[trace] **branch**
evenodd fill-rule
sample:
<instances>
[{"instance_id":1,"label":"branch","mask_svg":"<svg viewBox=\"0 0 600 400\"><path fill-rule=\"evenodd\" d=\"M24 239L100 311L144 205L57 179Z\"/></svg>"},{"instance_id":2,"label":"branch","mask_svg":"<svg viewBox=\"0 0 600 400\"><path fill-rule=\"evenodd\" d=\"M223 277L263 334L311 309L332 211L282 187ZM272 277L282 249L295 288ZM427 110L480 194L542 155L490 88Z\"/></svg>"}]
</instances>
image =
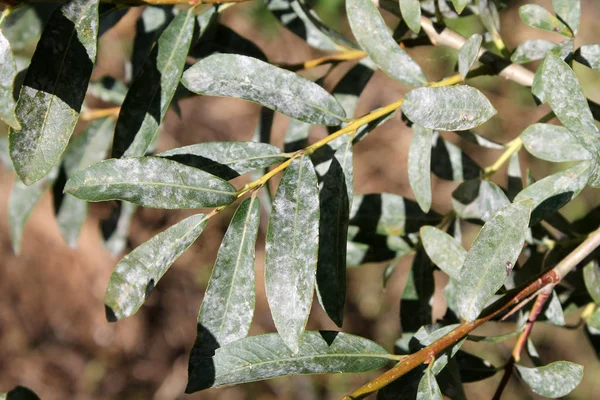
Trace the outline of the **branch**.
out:
<instances>
[{"instance_id":1,"label":"branch","mask_svg":"<svg viewBox=\"0 0 600 400\"><path fill-rule=\"evenodd\" d=\"M425 362L436 356L447 348L459 342L477 327L526 300L533 294L550 285L554 286L569 272L573 269L586 257L600 245L600 228L588 235L588 238L558 264L550 270L546 272L520 290L511 291L483 311L482 316L474 321L461 323L457 328L430 345L408 356L391 369L343 398L345 400L354 400L361 399L391 383ZM511 298L511 292L515 294Z\"/></svg>"}]
</instances>

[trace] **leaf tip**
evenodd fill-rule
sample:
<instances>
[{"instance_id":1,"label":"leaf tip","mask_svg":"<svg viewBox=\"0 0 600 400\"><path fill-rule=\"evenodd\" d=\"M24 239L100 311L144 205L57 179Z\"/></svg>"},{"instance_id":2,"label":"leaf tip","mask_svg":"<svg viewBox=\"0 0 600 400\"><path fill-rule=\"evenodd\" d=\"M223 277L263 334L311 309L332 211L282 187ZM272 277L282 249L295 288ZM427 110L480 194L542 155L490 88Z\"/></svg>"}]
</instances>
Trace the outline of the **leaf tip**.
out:
<instances>
[{"instance_id":1,"label":"leaf tip","mask_svg":"<svg viewBox=\"0 0 600 400\"><path fill-rule=\"evenodd\" d=\"M106 320L109 322L117 322L119 318L116 315L113 309L107 304L105 304L105 310Z\"/></svg>"}]
</instances>

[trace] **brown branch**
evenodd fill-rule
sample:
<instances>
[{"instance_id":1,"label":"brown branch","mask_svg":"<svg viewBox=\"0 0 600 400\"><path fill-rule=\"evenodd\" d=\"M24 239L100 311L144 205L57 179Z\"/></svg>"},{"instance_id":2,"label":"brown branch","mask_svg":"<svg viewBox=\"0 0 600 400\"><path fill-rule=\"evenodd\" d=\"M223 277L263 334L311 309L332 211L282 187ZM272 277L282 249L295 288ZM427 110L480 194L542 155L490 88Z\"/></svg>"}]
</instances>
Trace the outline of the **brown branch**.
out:
<instances>
[{"instance_id":1,"label":"brown branch","mask_svg":"<svg viewBox=\"0 0 600 400\"><path fill-rule=\"evenodd\" d=\"M84 121L90 121L96 119L107 117L116 117L119 115L121 107L111 107L113 108L94 109L88 110L81 113L80 119Z\"/></svg>"},{"instance_id":2,"label":"brown branch","mask_svg":"<svg viewBox=\"0 0 600 400\"><path fill-rule=\"evenodd\" d=\"M407 357L391 369L344 397L345 400L352 400L361 399L382 388L404 375L462 339L479 326L506 311L517 306L533 294L550 285L554 286L569 272L574 268L587 256L600 245L600 228L588 235L588 238L551 270L547 271L521 289L511 291L483 311L481 316L474 321L461 323L457 328L430 345Z\"/></svg>"}]
</instances>

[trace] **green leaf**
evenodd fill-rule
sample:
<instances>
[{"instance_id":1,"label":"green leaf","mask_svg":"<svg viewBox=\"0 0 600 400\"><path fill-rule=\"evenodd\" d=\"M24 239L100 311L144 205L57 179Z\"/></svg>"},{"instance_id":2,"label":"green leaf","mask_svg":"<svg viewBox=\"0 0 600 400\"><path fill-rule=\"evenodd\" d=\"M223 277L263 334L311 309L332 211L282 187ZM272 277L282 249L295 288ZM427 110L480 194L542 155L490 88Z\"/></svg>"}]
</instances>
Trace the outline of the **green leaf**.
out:
<instances>
[{"instance_id":1,"label":"green leaf","mask_svg":"<svg viewBox=\"0 0 600 400\"><path fill-rule=\"evenodd\" d=\"M600 330L600 308L596 308L592 315L588 318L587 323L588 327L598 330Z\"/></svg>"},{"instance_id":2,"label":"green leaf","mask_svg":"<svg viewBox=\"0 0 600 400\"><path fill-rule=\"evenodd\" d=\"M12 128L19 131L21 127L15 113L15 107L16 105L13 97L14 81L17 75L17 68L10 44L1 29L0 32L0 60L3 60L0 64L0 118Z\"/></svg>"},{"instance_id":3,"label":"green leaf","mask_svg":"<svg viewBox=\"0 0 600 400\"><path fill-rule=\"evenodd\" d=\"M235 199L236 190L232 185L221 179L196 168L186 166L177 162L157 157L141 157L135 158L105 160L75 174L70 178L65 187L65 192L83 200L94 202L110 200L123 200L147 207L168 209L214 207L229 204Z\"/></svg>"},{"instance_id":4,"label":"green leaf","mask_svg":"<svg viewBox=\"0 0 600 400\"><path fill-rule=\"evenodd\" d=\"M116 125L112 154L113 158L143 156L148 148L155 138L177 88L193 36L195 19L193 7L186 12L180 12L171 22L161 35L145 63L133 81L123 103Z\"/></svg>"},{"instance_id":5,"label":"green leaf","mask_svg":"<svg viewBox=\"0 0 600 400\"><path fill-rule=\"evenodd\" d=\"M399 5L402 17L410 29L414 32L418 34L421 28L420 23L421 15L421 11L420 4L419 0L399 0Z\"/></svg>"},{"instance_id":6,"label":"green leaf","mask_svg":"<svg viewBox=\"0 0 600 400\"><path fill-rule=\"evenodd\" d=\"M25 50L33 50L42 33L43 25L47 22L41 18L33 5L23 4L18 7L15 7L7 17L2 28L3 33L9 41L14 52Z\"/></svg>"},{"instance_id":7,"label":"green leaf","mask_svg":"<svg viewBox=\"0 0 600 400\"><path fill-rule=\"evenodd\" d=\"M592 261L586 265L583 270L583 275L586 288L595 303L600 304L600 267L596 261Z\"/></svg>"},{"instance_id":8,"label":"green leaf","mask_svg":"<svg viewBox=\"0 0 600 400\"><path fill-rule=\"evenodd\" d=\"M529 368L519 365L515 365L521 377L531 388L536 393L545 397L552 398L558 398L566 395L576 388L583 378L583 366L571 362L563 361L559 361L537 368Z\"/></svg>"},{"instance_id":9,"label":"green leaf","mask_svg":"<svg viewBox=\"0 0 600 400\"><path fill-rule=\"evenodd\" d=\"M312 129L312 124L304 122L295 119L291 119L288 124L287 130L284 135L284 151L289 153L303 149L308 145L308 138Z\"/></svg>"},{"instance_id":10,"label":"green leaf","mask_svg":"<svg viewBox=\"0 0 600 400\"><path fill-rule=\"evenodd\" d=\"M527 4L519 7L519 15L526 24L530 26L548 31L555 32L565 36L570 37L573 35L570 29L566 25L544 8L538 5L532 4Z\"/></svg>"},{"instance_id":11,"label":"green leaf","mask_svg":"<svg viewBox=\"0 0 600 400\"><path fill-rule=\"evenodd\" d=\"M136 77L146 62L152 49L155 45L157 40L175 16L174 14L175 8L170 5L148 5L143 11L136 22L135 29L135 37L133 41L133 45L131 59L132 77Z\"/></svg>"},{"instance_id":12,"label":"green leaf","mask_svg":"<svg viewBox=\"0 0 600 400\"><path fill-rule=\"evenodd\" d=\"M464 80L473 64L478 58L479 53L483 37L478 34L473 34L465 43L461 48L458 55L458 69Z\"/></svg>"},{"instance_id":13,"label":"green leaf","mask_svg":"<svg viewBox=\"0 0 600 400\"><path fill-rule=\"evenodd\" d=\"M600 44L592 44L588 45L584 45L579 48L575 54L575 60L597 71L600 71Z\"/></svg>"},{"instance_id":14,"label":"green leaf","mask_svg":"<svg viewBox=\"0 0 600 400\"><path fill-rule=\"evenodd\" d=\"M526 149L533 155L538 158L554 162L559 162L589 160L593 159L593 155L585 148L567 128L549 124L537 123L528 127L521 135L521 139Z\"/></svg>"},{"instance_id":15,"label":"green leaf","mask_svg":"<svg viewBox=\"0 0 600 400\"><path fill-rule=\"evenodd\" d=\"M254 58L232 54L216 54L201 60L183 74L182 82L184 86L194 93L216 96L233 97L252 101L292 117L311 124L332 125L339 125L346 117L343 109L333 96L320 86L292 72L284 70Z\"/></svg>"},{"instance_id":16,"label":"green leaf","mask_svg":"<svg viewBox=\"0 0 600 400\"><path fill-rule=\"evenodd\" d=\"M537 98L544 102L548 102L552 110L561 122L579 141L588 151L592 151L597 157L600 153L600 132L596 126L585 96L573 71L561 58L549 52L535 74L532 92Z\"/></svg>"},{"instance_id":17,"label":"green leaf","mask_svg":"<svg viewBox=\"0 0 600 400\"><path fill-rule=\"evenodd\" d=\"M517 329L517 330L509 332L505 334L496 335L492 336L486 336L468 335L466 339L474 342L493 343L500 343L520 334L522 331L522 329Z\"/></svg>"},{"instance_id":18,"label":"green leaf","mask_svg":"<svg viewBox=\"0 0 600 400\"><path fill-rule=\"evenodd\" d=\"M254 271L255 245L260 219L260 206L258 198L252 197L241 203L234 215L218 251L217 257L198 317L198 335L191 353L199 353L212 355L217 347L223 346L242 338L248 334L253 316L255 300L255 275Z\"/></svg>"},{"instance_id":19,"label":"green leaf","mask_svg":"<svg viewBox=\"0 0 600 400\"><path fill-rule=\"evenodd\" d=\"M218 349L212 358L205 357L191 358L189 377L186 393L190 393L212 387L218 387L298 374L359 373L384 367L389 362L389 356L383 348L368 339L340 332L324 331L307 331L297 353L292 352L278 334L267 334L248 337L229 344Z\"/></svg>"},{"instance_id":20,"label":"green leaf","mask_svg":"<svg viewBox=\"0 0 600 400\"><path fill-rule=\"evenodd\" d=\"M543 219L548 217L561 208L578 195L588 182L592 173L592 164L588 161L582 161L574 166L565 170L546 177L543 179L527 187L516 196L514 202L526 199L533 199L533 212L531 218L531 226L535 225Z\"/></svg>"},{"instance_id":21,"label":"green leaf","mask_svg":"<svg viewBox=\"0 0 600 400\"><path fill-rule=\"evenodd\" d=\"M204 214L197 214L185 219L165 230L139 246L121 260L116 266L110 278L104 301L108 321L112 322L132 315L140 308L163 275L171 265L198 237L202 232L208 220Z\"/></svg>"},{"instance_id":22,"label":"green leaf","mask_svg":"<svg viewBox=\"0 0 600 400\"><path fill-rule=\"evenodd\" d=\"M352 32L363 50L368 54L372 61L388 75L394 79L411 86L420 86L426 83L427 79L419 66L396 42L393 38L381 15L371 0L346 0L346 10Z\"/></svg>"},{"instance_id":23,"label":"green leaf","mask_svg":"<svg viewBox=\"0 0 600 400\"><path fill-rule=\"evenodd\" d=\"M40 398L33 391L28 388L21 386L17 386L8 393L0 393L0 400L39 400Z\"/></svg>"},{"instance_id":24,"label":"green leaf","mask_svg":"<svg viewBox=\"0 0 600 400\"><path fill-rule=\"evenodd\" d=\"M476 134L471 131L468 130L464 131L460 131L454 132L463 139L467 141L478 145L485 148L496 149L504 149L503 145L490 140L482 136Z\"/></svg>"},{"instance_id":25,"label":"green leaf","mask_svg":"<svg viewBox=\"0 0 600 400\"><path fill-rule=\"evenodd\" d=\"M60 7L53 13L45 27L25 77L16 109L17 118L22 128L18 131L11 129L9 134L11 158L18 175L26 185L30 185L45 176L58 161L68 143L77 122L95 60L97 46L98 0L72 0Z\"/></svg>"},{"instance_id":26,"label":"green leaf","mask_svg":"<svg viewBox=\"0 0 600 400\"><path fill-rule=\"evenodd\" d=\"M467 252L458 241L446 233L432 226L425 226L420 229L421 239L425 250L432 261L443 271L451 277L455 279L459 279L461 268L464 263Z\"/></svg>"},{"instance_id":27,"label":"green leaf","mask_svg":"<svg viewBox=\"0 0 600 400\"><path fill-rule=\"evenodd\" d=\"M298 353L301 341L312 303L315 281L319 235L319 198L317 177L309 157L303 156L292 162L283 175L274 199L266 237L265 274L265 284L266 294L276 328L284 342L294 353Z\"/></svg>"},{"instance_id":28,"label":"green leaf","mask_svg":"<svg viewBox=\"0 0 600 400\"><path fill-rule=\"evenodd\" d=\"M158 155L192 167L197 168L226 180L232 179L251 171L267 167L271 165L285 161L288 157L282 153L278 147L266 143L248 142L206 142L169 150Z\"/></svg>"},{"instance_id":29,"label":"green leaf","mask_svg":"<svg viewBox=\"0 0 600 400\"><path fill-rule=\"evenodd\" d=\"M71 177L76 172L94 163L101 161L106 157L114 127L114 123L112 119L106 118L94 121L87 129L76 137L66 151L64 157L64 166L67 177ZM85 220L87 213L87 202L78 199L70 195L65 195L56 216L57 222L62 235L68 244L73 248L77 247L77 242L81 228Z\"/></svg>"},{"instance_id":30,"label":"green leaf","mask_svg":"<svg viewBox=\"0 0 600 400\"><path fill-rule=\"evenodd\" d=\"M39 201L44 193L54 182L57 176L58 171L55 167L42 179L29 186L24 185L17 177L10 194L8 205L8 216L9 228L14 254L20 254L23 231L26 223L33 209Z\"/></svg>"},{"instance_id":31,"label":"green leaf","mask_svg":"<svg viewBox=\"0 0 600 400\"><path fill-rule=\"evenodd\" d=\"M555 290L553 290L546 309L545 308L544 314L548 321L552 324L558 326L565 326L565 319L563 309L561 303Z\"/></svg>"},{"instance_id":32,"label":"green leaf","mask_svg":"<svg viewBox=\"0 0 600 400\"><path fill-rule=\"evenodd\" d=\"M406 94L402 109L408 119L428 129L453 131L471 129L484 123L497 113L487 98L478 90L469 86L463 85L459 86L432 88L420 88L412 90Z\"/></svg>"},{"instance_id":33,"label":"green leaf","mask_svg":"<svg viewBox=\"0 0 600 400\"><path fill-rule=\"evenodd\" d=\"M461 271L457 299L458 309L461 317L468 321L475 320L500 287L504 284L511 266L515 264L523 246L532 208L532 200L526 200L507 205L494 214L490 220L483 226L467 255Z\"/></svg>"},{"instance_id":34,"label":"green leaf","mask_svg":"<svg viewBox=\"0 0 600 400\"><path fill-rule=\"evenodd\" d=\"M452 0L452 3L456 11L460 14L464 9L469 2L469 0Z\"/></svg>"},{"instance_id":35,"label":"green leaf","mask_svg":"<svg viewBox=\"0 0 600 400\"><path fill-rule=\"evenodd\" d=\"M458 187L452 194L452 205L458 216L466 220L470 220L474 222L479 221L487 222L496 211L510 203L507 197L499 186L490 181L478 179L473 179L461 183Z\"/></svg>"},{"instance_id":36,"label":"green leaf","mask_svg":"<svg viewBox=\"0 0 600 400\"><path fill-rule=\"evenodd\" d=\"M427 368L424 372L423 376L420 381L418 386L418 390L416 400L444 400L439 386L435 377L430 368Z\"/></svg>"},{"instance_id":37,"label":"green leaf","mask_svg":"<svg viewBox=\"0 0 600 400\"><path fill-rule=\"evenodd\" d=\"M427 213L431 206L432 197L431 188L431 152L433 131L413 123L413 137L410 146L408 156L408 174L410 185L415 195L417 201L423 212Z\"/></svg>"},{"instance_id":38,"label":"green leaf","mask_svg":"<svg viewBox=\"0 0 600 400\"><path fill-rule=\"evenodd\" d=\"M581 7L580 0L553 0L552 2L555 12L559 19L566 23L570 28L575 35L578 31L581 15Z\"/></svg>"},{"instance_id":39,"label":"green leaf","mask_svg":"<svg viewBox=\"0 0 600 400\"><path fill-rule=\"evenodd\" d=\"M545 57L548 52L554 50L559 46L558 44L547 40L539 39L531 39L519 44L512 54L510 59L514 63L520 64L542 59Z\"/></svg>"},{"instance_id":40,"label":"green leaf","mask_svg":"<svg viewBox=\"0 0 600 400\"><path fill-rule=\"evenodd\" d=\"M434 145L431 150L431 172L443 179L449 180L460 181L477 178L481 175L481 167L462 151L460 147L448 141L444 140L438 132L435 132L433 138Z\"/></svg>"}]
</instances>

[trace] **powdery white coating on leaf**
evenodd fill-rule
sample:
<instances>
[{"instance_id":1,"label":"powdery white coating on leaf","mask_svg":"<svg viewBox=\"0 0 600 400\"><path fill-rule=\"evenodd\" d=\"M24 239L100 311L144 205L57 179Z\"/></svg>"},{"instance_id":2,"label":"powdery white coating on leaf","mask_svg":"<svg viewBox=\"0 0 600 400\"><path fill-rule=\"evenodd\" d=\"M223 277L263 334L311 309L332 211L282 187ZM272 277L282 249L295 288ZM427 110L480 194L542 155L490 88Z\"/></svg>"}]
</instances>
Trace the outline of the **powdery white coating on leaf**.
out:
<instances>
[{"instance_id":1,"label":"powdery white coating on leaf","mask_svg":"<svg viewBox=\"0 0 600 400\"><path fill-rule=\"evenodd\" d=\"M593 159L593 155L586 149L568 129L563 127L549 124L537 123L526 128L521 135L521 139L525 147L530 153L538 158L554 162L559 162L589 160Z\"/></svg>"},{"instance_id":2,"label":"powdery white coating on leaf","mask_svg":"<svg viewBox=\"0 0 600 400\"><path fill-rule=\"evenodd\" d=\"M394 79L411 86L419 86L426 83L427 79L418 64L396 43L391 34L381 15L371 0L346 0L346 10L352 31L360 46L376 64L380 68L388 75Z\"/></svg>"},{"instance_id":3,"label":"powdery white coating on leaf","mask_svg":"<svg viewBox=\"0 0 600 400\"><path fill-rule=\"evenodd\" d=\"M432 373L431 369L427 368L424 373L420 381L418 386L416 400L443 400L442 394L434 374Z\"/></svg>"},{"instance_id":4,"label":"powdery white coating on leaf","mask_svg":"<svg viewBox=\"0 0 600 400\"><path fill-rule=\"evenodd\" d=\"M0 31L0 118L15 130L22 129L15 115L15 107L16 105L13 96L13 90L14 80L18 72L10 43L4 35L2 31Z\"/></svg>"},{"instance_id":5,"label":"powdery white coating on leaf","mask_svg":"<svg viewBox=\"0 0 600 400\"><path fill-rule=\"evenodd\" d=\"M559 298L555 290L553 290L550 300L547 307L544 312L545 316L550 323L557 326L565 326L565 319L563 309Z\"/></svg>"},{"instance_id":6,"label":"powdery white coating on leaf","mask_svg":"<svg viewBox=\"0 0 600 400\"><path fill-rule=\"evenodd\" d=\"M462 85L458 86L433 88L420 88L412 90L406 94L402 109L408 119L428 129L453 131L471 129L484 123L497 113L487 98L478 90L469 86Z\"/></svg>"},{"instance_id":7,"label":"powdery white coating on leaf","mask_svg":"<svg viewBox=\"0 0 600 400\"><path fill-rule=\"evenodd\" d=\"M583 377L583 366L571 362L563 361L559 361L537 368L529 368L519 365L515 365L521 377L531 388L536 393L548 398L558 398L566 395L576 388L580 383Z\"/></svg>"},{"instance_id":8,"label":"powdery white coating on leaf","mask_svg":"<svg viewBox=\"0 0 600 400\"><path fill-rule=\"evenodd\" d=\"M508 205L496 212L480 231L466 257L460 275L457 297L457 306L461 317L468 321L475 320L491 298L504 283L507 277L506 265L509 261L514 266L521 251L525 238L532 208L532 203L529 199Z\"/></svg>"},{"instance_id":9,"label":"powdery white coating on leaf","mask_svg":"<svg viewBox=\"0 0 600 400\"><path fill-rule=\"evenodd\" d=\"M427 213L431 206L432 197L431 188L431 152L433 131L413 123L413 137L409 148L408 159L408 176L410 184L417 201L423 212Z\"/></svg>"},{"instance_id":10,"label":"powdery white coating on leaf","mask_svg":"<svg viewBox=\"0 0 600 400\"><path fill-rule=\"evenodd\" d=\"M287 157L281 154L281 150L277 147L266 143L248 142L207 142L174 149L158 154L161 157L167 157L177 155L191 155L200 156L211 160L218 164L224 165L232 169L240 175L250 171L266 167L279 162L285 161Z\"/></svg>"},{"instance_id":11,"label":"powdery white coating on leaf","mask_svg":"<svg viewBox=\"0 0 600 400\"><path fill-rule=\"evenodd\" d=\"M426 226L421 228L420 232L423 245L430 259L443 271L451 277L455 279L459 279L461 268L466 258L467 252L458 241L446 233L432 226Z\"/></svg>"},{"instance_id":12,"label":"powdery white coating on leaf","mask_svg":"<svg viewBox=\"0 0 600 400\"><path fill-rule=\"evenodd\" d=\"M186 88L195 93L207 95L231 97L252 101L289 116L312 124L331 125L339 125L345 117L344 111L335 98L320 86L297 74L274 66L254 58L233 54L215 54L201 60L185 72L181 81Z\"/></svg>"},{"instance_id":13,"label":"powdery white coating on leaf","mask_svg":"<svg viewBox=\"0 0 600 400\"><path fill-rule=\"evenodd\" d=\"M543 59L548 52L558 47L558 44L547 40L539 39L534 39L532 40L528 40L518 45L518 46L511 55L511 61L514 63L526 63L532 61Z\"/></svg>"},{"instance_id":14,"label":"powdery white coating on leaf","mask_svg":"<svg viewBox=\"0 0 600 400\"><path fill-rule=\"evenodd\" d=\"M596 261L592 261L585 266L583 272L584 280L586 288L595 303L600 304L600 267Z\"/></svg>"},{"instance_id":15,"label":"powdery white coating on leaf","mask_svg":"<svg viewBox=\"0 0 600 400\"><path fill-rule=\"evenodd\" d=\"M305 374L344 373L359 373L384 367L389 361L387 352L382 347L368 339L340 332L330 332L306 331L297 353L292 352L278 334L267 334L248 337L218 348L213 358L202 358L190 360L189 382L185 392L189 393L211 387L218 387L267 379L282 376Z\"/></svg>"},{"instance_id":16,"label":"powdery white coating on leaf","mask_svg":"<svg viewBox=\"0 0 600 400\"><path fill-rule=\"evenodd\" d=\"M558 17L568 25L573 33L576 34L578 31L581 15L581 0L553 0L552 3L555 12Z\"/></svg>"},{"instance_id":17,"label":"powdery white coating on leaf","mask_svg":"<svg viewBox=\"0 0 600 400\"><path fill-rule=\"evenodd\" d=\"M473 64L477 60L479 53L480 49L483 38L480 34L474 34L469 38L461 48L458 55L458 69L463 79L465 78Z\"/></svg>"},{"instance_id":18,"label":"powdery white coating on leaf","mask_svg":"<svg viewBox=\"0 0 600 400\"><path fill-rule=\"evenodd\" d=\"M297 353L309 314L314 293L319 235L319 198L317 177L309 157L303 156L292 162L283 175L274 199L266 239L265 274L265 284L266 294L276 328L285 343L293 352Z\"/></svg>"},{"instance_id":19,"label":"powdery white coating on leaf","mask_svg":"<svg viewBox=\"0 0 600 400\"><path fill-rule=\"evenodd\" d=\"M584 45L579 48L576 56L576 60L591 68L595 70L600 71L600 44L591 44L589 45Z\"/></svg>"},{"instance_id":20,"label":"powdery white coating on leaf","mask_svg":"<svg viewBox=\"0 0 600 400\"><path fill-rule=\"evenodd\" d=\"M421 11L420 4L419 0L400 0L399 4L402 17L410 29L414 32L418 34L420 31L421 26L420 25Z\"/></svg>"},{"instance_id":21,"label":"powdery white coating on leaf","mask_svg":"<svg viewBox=\"0 0 600 400\"><path fill-rule=\"evenodd\" d=\"M9 134L11 157L17 173L24 183L29 185L43 177L58 161L68 142L77 122L95 59L97 46L98 14L98 0L73 0L59 7L52 15L46 25L27 72L16 108L16 115L23 129L16 131L11 129Z\"/></svg>"},{"instance_id":22,"label":"powdery white coating on leaf","mask_svg":"<svg viewBox=\"0 0 600 400\"><path fill-rule=\"evenodd\" d=\"M474 179L465 181L453 192L452 199L452 205L458 216L464 219L472 219L484 221L488 221L495 212L501 208L509 204L510 202L506 195L500 187L492 182L485 180ZM464 203L465 200L470 200L467 204Z\"/></svg>"},{"instance_id":23,"label":"powdery white coating on leaf","mask_svg":"<svg viewBox=\"0 0 600 400\"><path fill-rule=\"evenodd\" d=\"M468 4L469 0L452 0L452 3L454 7L459 14L463 11L466 5Z\"/></svg>"},{"instance_id":24,"label":"powdery white coating on leaf","mask_svg":"<svg viewBox=\"0 0 600 400\"><path fill-rule=\"evenodd\" d=\"M519 7L519 14L522 20L528 25L537 28L558 33L565 36L573 36L569 28L547 10L541 6L533 4L527 4Z\"/></svg>"},{"instance_id":25,"label":"powdery white coating on leaf","mask_svg":"<svg viewBox=\"0 0 600 400\"><path fill-rule=\"evenodd\" d=\"M151 291L174 261L195 241L202 232L207 222L206 216L202 214L197 214L183 220L155 236L132 251L119 262L111 275L105 297L105 306L109 308L116 319L120 319L133 315L142 305Z\"/></svg>"},{"instance_id":26,"label":"powdery white coating on leaf","mask_svg":"<svg viewBox=\"0 0 600 400\"><path fill-rule=\"evenodd\" d=\"M255 280L254 271L255 245L260 219L260 207L259 200L255 198L250 198L241 203L233 217L229 227L219 248L217 257L198 317L198 323L210 332L219 345L223 346L246 336L250 328L255 304Z\"/></svg>"},{"instance_id":27,"label":"powdery white coating on leaf","mask_svg":"<svg viewBox=\"0 0 600 400\"><path fill-rule=\"evenodd\" d=\"M109 159L93 165L73 175L68 181L65 187L65 192L83 200L92 201L123 200L147 207L168 209L213 207L229 204L234 198L236 190L231 184L206 172L170 160L157 157L141 157L137 158Z\"/></svg>"}]
</instances>

